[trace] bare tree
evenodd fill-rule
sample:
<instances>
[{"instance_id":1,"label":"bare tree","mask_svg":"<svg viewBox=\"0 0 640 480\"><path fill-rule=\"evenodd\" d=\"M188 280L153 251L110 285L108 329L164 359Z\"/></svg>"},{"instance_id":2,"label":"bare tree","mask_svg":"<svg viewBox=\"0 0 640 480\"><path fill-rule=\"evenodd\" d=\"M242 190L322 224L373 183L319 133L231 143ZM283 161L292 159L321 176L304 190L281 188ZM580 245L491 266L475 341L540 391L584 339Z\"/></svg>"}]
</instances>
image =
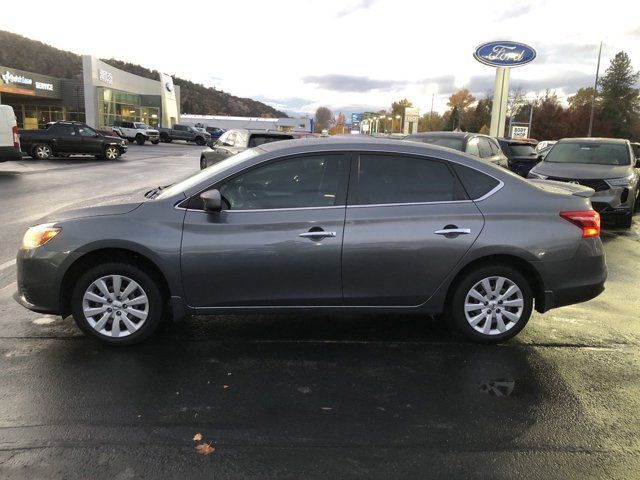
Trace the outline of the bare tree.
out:
<instances>
[{"instance_id":1,"label":"bare tree","mask_svg":"<svg viewBox=\"0 0 640 480\"><path fill-rule=\"evenodd\" d=\"M325 129L329 129L333 116L332 112L329 108L322 106L317 109L315 113L315 131L320 132Z\"/></svg>"}]
</instances>

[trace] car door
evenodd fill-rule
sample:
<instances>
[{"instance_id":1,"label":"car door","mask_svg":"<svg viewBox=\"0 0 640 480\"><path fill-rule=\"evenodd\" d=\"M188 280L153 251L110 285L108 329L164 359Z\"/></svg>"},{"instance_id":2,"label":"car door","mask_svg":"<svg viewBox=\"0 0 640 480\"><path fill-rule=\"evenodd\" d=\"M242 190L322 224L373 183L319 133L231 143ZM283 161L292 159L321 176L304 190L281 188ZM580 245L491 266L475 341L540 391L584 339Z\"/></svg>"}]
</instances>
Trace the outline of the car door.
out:
<instances>
[{"instance_id":1,"label":"car door","mask_svg":"<svg viewBox=\"0 0 640 480\"><path fill-rule=\"evenodd\" d=\"M172 138L178 140L186 140L187 136L186 127L181 125L176 125L173 127Z\"/></svg>"},{"instance_id":2,"label":"car door","mask_svg":"<svg viewBox=\"0 0 640 480\"><path fill-rule=\"evenodd\" d=\"M297 156L273 160L244 171L211 187L219 189L225 206L220 213L208 213L201 209L199 197L193 197L185 214L181 255L182 278L188 305L199 308L228 307L341 305L342 300L341 275L341 253L349 162L349 155L334 153Z\"/></svg>"},{"instance_id":3,"label":"car door","mask_svg":"<svg viewBox=\"0 0 640 480\"><path fill-rule=\"evenodd\" d=\"M96 154L102 154L104 146L104 141L103 136L88 126L80 125L78 128L78 132L82 140L82 145L81 150L76 151L79 153Z\"/></svg>"},{"instance_id":4,"label":"car door","mask_svg":"<svg viewBox=\"0 0 640 480\"><path fill-rule=\"evenodd\" d=\"M467 196L450 166L446 162L425 157L385 153L361 153L356 161L358 166L352 168L343 244L343 288L345 305L360 306L410 306L422 304L433 294L475 241L484 225L484 219L477 207Z\"/></svg>"},{"instance_id":5,"label":"car door","mask_svg":"<svg viewBox=\"0 0 640 480\"><path fill-rule=\"evenodd\" d=\"M66 123L58 123L51 126L49 132L51 135L51 140L57 153L69 154L81 152L81 143L82 141L78 134L74 124Z\"/></svg>"}]
</instances>

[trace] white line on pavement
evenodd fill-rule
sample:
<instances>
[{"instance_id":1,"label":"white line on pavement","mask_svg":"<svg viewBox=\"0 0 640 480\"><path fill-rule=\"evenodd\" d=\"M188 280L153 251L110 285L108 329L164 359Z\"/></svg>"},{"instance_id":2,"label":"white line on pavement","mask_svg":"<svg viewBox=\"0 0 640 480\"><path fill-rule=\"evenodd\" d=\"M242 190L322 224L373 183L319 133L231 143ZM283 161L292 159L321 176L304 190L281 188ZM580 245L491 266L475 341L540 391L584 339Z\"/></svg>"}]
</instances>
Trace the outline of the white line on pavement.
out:
<instances>
[{"instance_id":1,"label":"white line on pavement","mask_svg":"<svg viewBox=\"0 0 640 480\"><path fill-rule=\"evenodd\" d=\"M16 261L17 260L13 259L4 263L0 264L0 271L1 271L15 265Z\"/></svg>"}]
</instances>

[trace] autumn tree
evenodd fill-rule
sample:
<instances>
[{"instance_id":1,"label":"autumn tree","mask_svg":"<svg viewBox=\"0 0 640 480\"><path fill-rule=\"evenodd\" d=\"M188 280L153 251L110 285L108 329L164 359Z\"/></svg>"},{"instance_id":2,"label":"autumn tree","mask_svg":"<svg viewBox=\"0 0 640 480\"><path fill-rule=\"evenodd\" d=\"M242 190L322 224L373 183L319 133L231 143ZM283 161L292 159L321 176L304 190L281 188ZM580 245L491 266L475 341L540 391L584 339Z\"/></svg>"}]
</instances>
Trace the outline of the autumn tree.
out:
<instances>
[{"instance_id":1,"label":"autumn tree","mask_svg":"<svg viewBox=\"0 0 640 480\"><path fill-rule=\"evenodd\" d=\"M600 94L602 101L602 119L610 125L612 135L621 138L629 138L633 136L635 128L640 121L640 99L639 90L635 87L640 77L640 73L633 70L630 58L624 51L617 53L599 83L601 90Z\"/></svg>"},{"instance_id":2,"label":"autumn tree","mask_svg":"<svg viewBox=\"0 0 640 480\"><path fill-rule=\"evenodd\" d=\"M345 115L343 113L339 113L331 119L329 133L331 135L341 134L345 133L345 129L346 119Z\"/></svg>"},{"instance_id":3,"label":"autumn tree","mask_svg":"<svg viewBox=\"0 0 640 480\"><path fill-rule=\"evenodd\" d=\"M332 114L331 110L327 107L321 106L316 110L315 115L315 125L314 129L318 133L325 129L329 129L333 114Z\"/></svg>"},{"instance_id":4,"label":"autumn tree","mask_svg":"<svg viewBox=\"0 0 640 480\"><path fill-rule=\"evenodd\" d=\"M451 109L446 123L445 128L453 130L457 128L464 130L464 122L466 121L469 108L477 99L466 88L454 93L450 96L447 105Z\"/></svg>"},{"instance_id":5,"label":"autumn tree","mask_svg":"<svg viewBox=\"0 0 640 480\"><path fill-rule=\"evenodd\" d=\"M564 119L564 108L562 107L555 91L546 90L544 94L538 97L534 103L532 127L535 137L542 140L555 140L565 137L566 133Z\"/></svg>"}]
</instances>

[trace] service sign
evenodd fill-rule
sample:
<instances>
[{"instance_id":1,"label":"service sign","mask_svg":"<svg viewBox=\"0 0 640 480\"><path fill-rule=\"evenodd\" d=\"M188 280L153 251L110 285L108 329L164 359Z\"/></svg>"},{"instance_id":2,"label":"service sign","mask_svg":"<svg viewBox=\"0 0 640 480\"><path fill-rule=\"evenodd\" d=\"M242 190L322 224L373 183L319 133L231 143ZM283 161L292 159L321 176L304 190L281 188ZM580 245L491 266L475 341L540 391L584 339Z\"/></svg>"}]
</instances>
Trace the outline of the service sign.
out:
<instances>
[{"instance_id":1,"label":"service sign","mask_svg":"<svg viewBox=\"0 0 640 480\"><path fill-rule=\"evenodd\" d=\"M14 69L0 66L0 92L9 93L27 96L35 96L53 98L60 98L61 89L60 86L60 80L55 78Z\"/></svg>"},{"instance_id":2,"label":"service sign","mask_svg":"<svg viewBox=\"0 0 640 480\"><path fill-rule=\"evenodd\" d=\"M479 46L474 53L474 58L483 64L495 67L516 67L524 65L534 60L537 54L534 48L524 44L510 41L496 41L486 43Z\"/></svg>"}]
</instances>

